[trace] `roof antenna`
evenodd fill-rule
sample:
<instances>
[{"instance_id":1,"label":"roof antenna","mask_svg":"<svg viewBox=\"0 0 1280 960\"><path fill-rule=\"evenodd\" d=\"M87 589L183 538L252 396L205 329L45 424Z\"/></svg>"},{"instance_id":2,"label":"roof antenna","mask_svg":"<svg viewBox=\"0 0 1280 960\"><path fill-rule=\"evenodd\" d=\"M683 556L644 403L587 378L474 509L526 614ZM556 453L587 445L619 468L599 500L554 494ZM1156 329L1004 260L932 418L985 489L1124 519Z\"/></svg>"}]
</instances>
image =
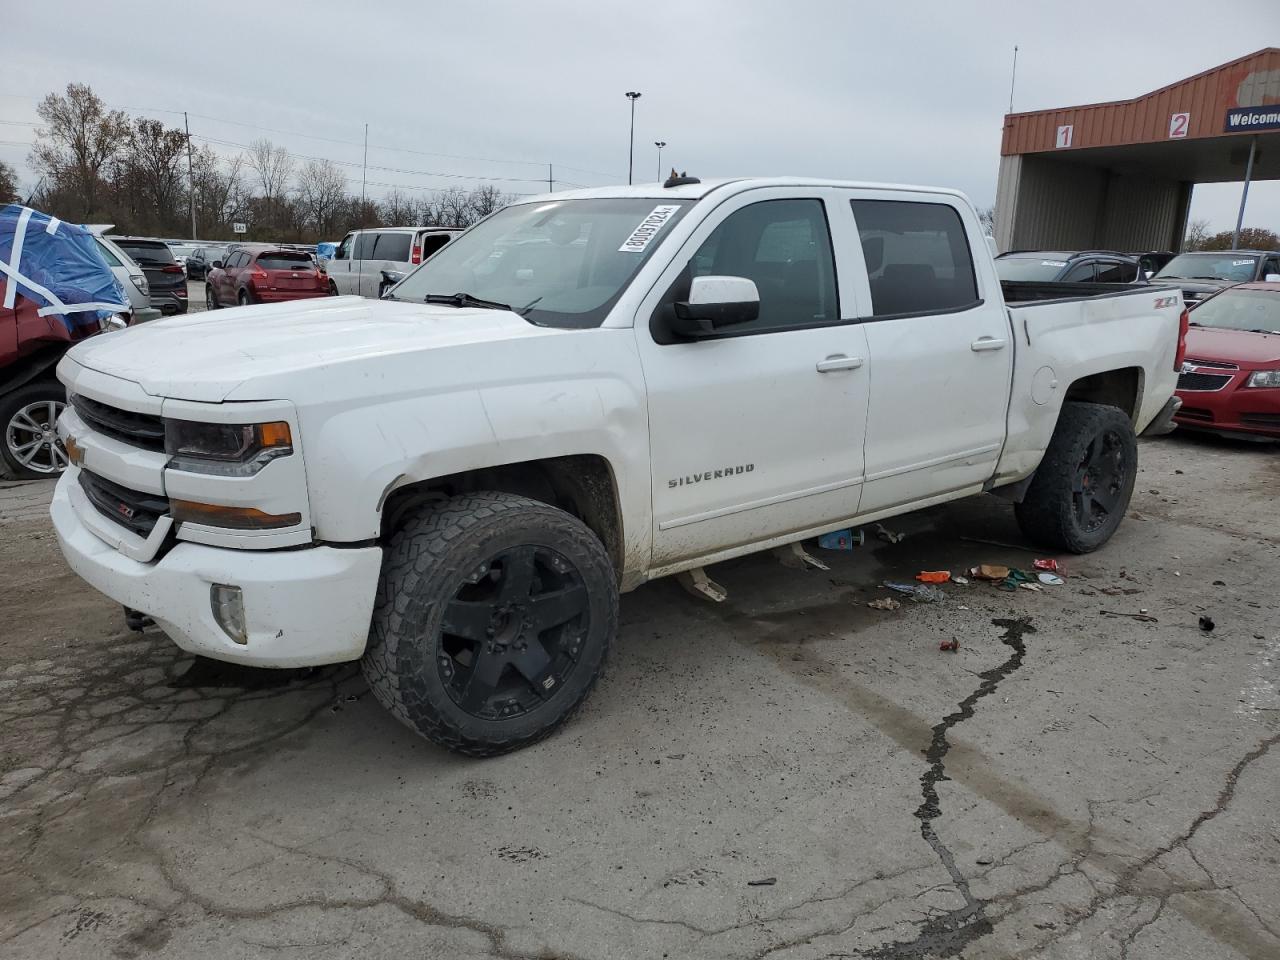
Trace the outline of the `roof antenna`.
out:
<instances>
[{"instance_id":1,"label":"roof antenna","mask_svg":"<svg viewBox=\"0 0 1280 960\"><path fill-rule=\"evenodd\" d=\"M1011 81L1008 113L1013 114L1014 93L1016 78L1016 69L1017 61L1018 47L1015 43L1013 50L1013 57Z\"/></svg>"}]
</instances>

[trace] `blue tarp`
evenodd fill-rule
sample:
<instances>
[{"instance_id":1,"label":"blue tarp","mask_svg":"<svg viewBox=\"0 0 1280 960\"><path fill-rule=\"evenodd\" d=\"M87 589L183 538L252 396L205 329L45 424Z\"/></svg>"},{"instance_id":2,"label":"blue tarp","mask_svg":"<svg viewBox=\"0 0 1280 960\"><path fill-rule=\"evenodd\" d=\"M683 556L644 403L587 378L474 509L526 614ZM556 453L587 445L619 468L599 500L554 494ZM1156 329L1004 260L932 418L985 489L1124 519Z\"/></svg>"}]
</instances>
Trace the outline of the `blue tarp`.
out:
<instances>
[{"instance_id":1,"label":"blue tarp","mask_svg":"<svg viewBox=\"0 0 1280 960\"><path fill-rule=\"evenodd\" d=\"M338 244L331 242L320 242L316 244L316 256L318 261L323 262L333 258L337 248Z\"/></svg>"},{"instance_id":2,"label":"blue tarp","mask_svg":"<svg viewBox=\"0 0 1280 960\"><path fill-rule=\"evenodd\" d=\"M0 272L6 281L3 307L12 308L17 293L39 304L41 316L59 315L72 327L96 325L97 321L113 314L130 311L127 296L99 252L97 242L87 229L20 205L12 204L0 209Z\"/></svg>"}]
</instances>

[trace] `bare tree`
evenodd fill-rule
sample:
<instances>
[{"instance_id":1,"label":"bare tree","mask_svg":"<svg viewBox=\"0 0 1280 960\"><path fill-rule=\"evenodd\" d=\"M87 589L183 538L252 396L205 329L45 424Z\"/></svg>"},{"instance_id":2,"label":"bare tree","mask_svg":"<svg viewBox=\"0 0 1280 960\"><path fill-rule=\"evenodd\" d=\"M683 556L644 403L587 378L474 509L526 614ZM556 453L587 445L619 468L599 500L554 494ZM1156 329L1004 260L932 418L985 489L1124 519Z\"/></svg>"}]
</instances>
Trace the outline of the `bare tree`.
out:
<instances>
[{"instance_id":1,"label":"bare tree","mask_svg":"<svg viewBox=\"0 0 1280 960\"><path fill-rule=\"evenodd\" d=\"M466 227L474 220L470 195L460 187L455 186L439 192L435 195L434 204L437 225L451 227Z\"/></svg>"},{"instance_id":2,"label":"bare tree","mask_svg":"<svg viewBox=\"0 0 1280 960\"><path fill-rule=\"evenodd\" d=\"M381 204L380 217L384 224L396 226L411 226L426 222L419 219L420 205L406 194L397 189L393 189L383 199Z\"/></svg>"},{"instance_id":3,"label":"bare tree","mask_svg":"<svg viewBox=\"0 0 1280 960\"><path fill-rule=\"evenodd\" d=\"M274 225L279 203L285 194L294 171L294 162L285 148L277 146L265 139L258 139L250 145L247 161L248 166L257 176L262 202L259 206L266 219Z\"/></svg>"},{"instance_id":4,"label":"bare tree","mask_svg":"<svg viewBox=\"0 0 1280 960\"><path fill-rule=\"evenodd\" d=\"M37 131L38 140L31 152L30 163L36 171L49 179L53 188L74 204L74 208L63 212L78 219L86 219L99 208L104 182L127 140L130 130L126 116L119 110L109 111L88 85L71 83L67 85L65 95L48 94L37 107L37 113L45 125Z\"/></svg>"},{"instance_id":5,"label":"bare tree","mask_svg":"<svg viewBox=\"0 0 1280 960\"><path fill-rule=\"evenodd\" d=\"M202 234L225 231L226 227L244 213L246 200L243 179L244 156L240 154L228 159L220 157L207 144L193 155L193 171L198 229Z\"/></svg>"},{"instance_id":6,"label":"bare tree","mask_svg":"<svg viewBox=\"0 0 1280 960\"><path fill-rule=\"evenodd\" d=\"M298 198L305 221L323 237L333 232L336 219L346 200L346 179L336 165L328 160L309 161L303 168L299 177Z\"/></svg>"},{"instance_id":7,"label":"bare tree","mask_svg":"<svg viewBox=\"0 0 1280 960\"><path fill-rule=\"evenodd\" d=\"M978 208L977 213L985 235L994 236L996 223L997 211L994 205Z\"/></svg>"},{"instance_id":8,"label":"bare tree","mask_svg":"<svg viewBox=\"0 0 1280 960\"><path fill-rule=\"evenodd\" d=\"M181 221L186 199L186 138L182 130L166 128L160 121L139 117L134 121L121 156L119 176L116 184L118 193L123 192L135 206L140 225L161 230Z\"/></svg>"},{"instance_id":9,"label":"bare tree","mask_svg":"<svg viewBox=\"0 0 1280 960\"><path fill-rule=\"evenodd\" d=\"M472 222L483 218L510 204L513 198L501 192L498 188L491 184L485 184L472 190L469 199L470 211L472 218Z\"/></svg>"},{"instance_id":10,"label":"bare tree","mask_svg":"<svg viewBox=\"0 0 1280 960\"><path fill-rule=\"evenodd\" d=\"M1210 238L1209 223L1208 219L1198 219L1189 223L1183 245L1183 251L1195 251L1205 249L1205 245Z\"/></svg>"},{"instance_id":11,"label":"bare tree","mask_svg":"<svg viewBox=\"0 0 1280 960\"><path fill-rule=\"evenodd\" d=\"M13 167L0 159L0 205L18 201L18 181L16 172Z\"/></svg>"}]
</instances>

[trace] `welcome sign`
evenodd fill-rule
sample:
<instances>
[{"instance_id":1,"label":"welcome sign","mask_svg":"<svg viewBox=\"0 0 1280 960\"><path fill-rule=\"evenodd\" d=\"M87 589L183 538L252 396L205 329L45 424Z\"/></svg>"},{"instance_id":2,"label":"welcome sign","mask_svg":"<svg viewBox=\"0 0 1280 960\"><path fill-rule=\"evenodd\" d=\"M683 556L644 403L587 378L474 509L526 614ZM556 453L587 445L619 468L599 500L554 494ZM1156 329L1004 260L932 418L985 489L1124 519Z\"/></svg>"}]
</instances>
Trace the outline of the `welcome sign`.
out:
<instances>
[{"instance_id":1,"label":"welcome sign","mask_svg":"<svg viewBox=\"0 0 1280 960\"><path fill-rule=\"evenodd\" d=\"M1244 107L1232 108L1227 111L1224 130L1228 132L1238 132L1280 129L1280 106L1268 106L1266 107Z\"/></svg>"}]
</instances>

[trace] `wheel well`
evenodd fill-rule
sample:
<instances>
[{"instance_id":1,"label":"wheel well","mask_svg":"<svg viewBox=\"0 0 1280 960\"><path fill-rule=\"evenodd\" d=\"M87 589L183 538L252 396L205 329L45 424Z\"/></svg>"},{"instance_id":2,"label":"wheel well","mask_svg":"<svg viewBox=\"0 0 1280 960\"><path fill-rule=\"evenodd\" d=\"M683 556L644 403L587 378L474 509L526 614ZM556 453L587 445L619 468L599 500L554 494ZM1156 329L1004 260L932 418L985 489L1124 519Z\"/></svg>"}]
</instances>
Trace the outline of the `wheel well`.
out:
<instances>
[{"instance_id":1,"label":"wheel well","mask_svg":"<svg viewBox=\"0 0 1280 960\"><path fill-rule=\"evenodd\" d=\"M1142 371L1134 366L1090 375L1072 383L1065 396L1065 401L1081 401L1113 406L1123 410L1131 419L1137 417L1142 378Z\"/></svg>"},{"instance_id":2,"label":"wheel well","mask_svg":"<svg viewBox=\"0 0 1280 960\"><path fill-rule=\"evenodd\" d=\"M424 504L470 492L495 491L520 495L558 507L582 520L602 541L616 570L621 574L623 557L623 530L614 477L608 461L599 455L577 455L482 468L425 480L397 488L391 492L382 508L381 536L384 540L400 526L408 512Z\"/></svg>"}]
</instances>

